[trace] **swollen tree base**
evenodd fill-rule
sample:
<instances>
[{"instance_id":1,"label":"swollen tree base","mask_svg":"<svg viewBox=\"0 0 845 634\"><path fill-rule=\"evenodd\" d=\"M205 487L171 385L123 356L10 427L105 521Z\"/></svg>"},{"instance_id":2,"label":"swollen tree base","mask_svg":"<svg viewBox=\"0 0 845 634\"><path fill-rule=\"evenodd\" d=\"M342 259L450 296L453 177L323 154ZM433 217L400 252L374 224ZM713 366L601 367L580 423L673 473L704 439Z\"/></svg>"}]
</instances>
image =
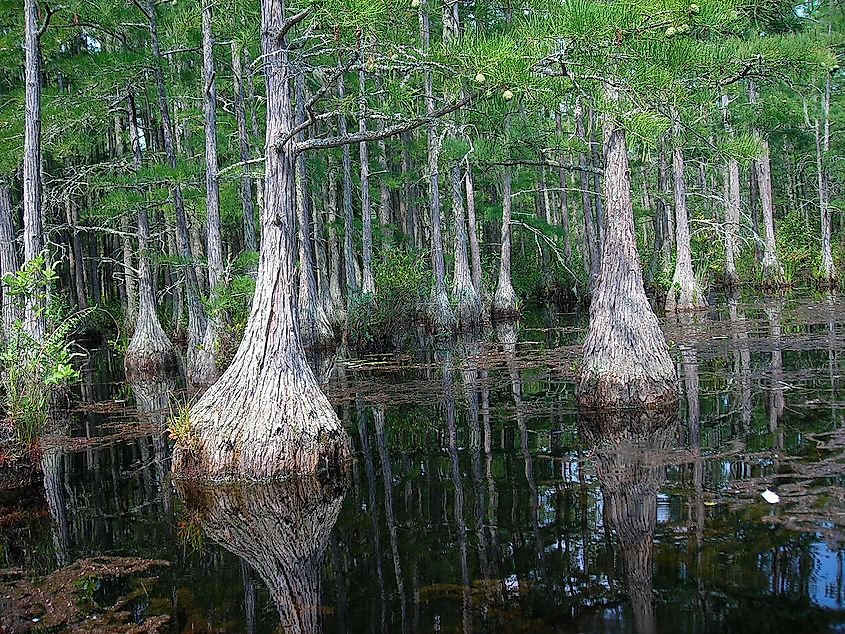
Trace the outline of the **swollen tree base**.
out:
<instances>
[{"instance_id":1,"label":"swollen tree base","mask_svg":"<svg viewBox=\"0 0 845 634\"><path fill-rule=\"evenodd\" d=\"M177 359L173 345L162 328L156 315L151 315L142 307L136 326L135 331L125 353L124 364L127 377L140 377L166 374L174 372L177 368Z\"/></svg>"},{"instance_id":2,"label":"swollen tree base","mask_svg":"<svg viewBox=\"0 0 845 634\"><path fill-rule=\"evenodd\" d=\"M173 472L180 478L216 481L237 480L269 481L294 476L311 475L334 470L348 461L351 455L348 436L303 358L278 361L278 367L266 368L248 359L232 364L220 380L211 387L191 409L189 427L177 441L173 458Z\"/></svg>"}]
</instances>

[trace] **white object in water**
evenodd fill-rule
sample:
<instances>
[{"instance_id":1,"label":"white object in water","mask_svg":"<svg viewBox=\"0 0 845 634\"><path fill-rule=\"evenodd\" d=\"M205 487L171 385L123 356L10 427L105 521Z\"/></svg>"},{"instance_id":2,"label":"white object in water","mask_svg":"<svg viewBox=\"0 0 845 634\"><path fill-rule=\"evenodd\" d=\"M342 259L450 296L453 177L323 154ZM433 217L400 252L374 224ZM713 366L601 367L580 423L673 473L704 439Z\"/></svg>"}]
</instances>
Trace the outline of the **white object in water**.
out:
<instances>
[{"instance_id":1,"label":"white object in water","mask_svg":"<svg viewBox=\"0 0 845 634\"><path fill-rule=\"evenodd\" d=\"M771 504L777 504L780 500L780 496L767 488L761 495L767 502Z\"/></svg>"}]
</instances>

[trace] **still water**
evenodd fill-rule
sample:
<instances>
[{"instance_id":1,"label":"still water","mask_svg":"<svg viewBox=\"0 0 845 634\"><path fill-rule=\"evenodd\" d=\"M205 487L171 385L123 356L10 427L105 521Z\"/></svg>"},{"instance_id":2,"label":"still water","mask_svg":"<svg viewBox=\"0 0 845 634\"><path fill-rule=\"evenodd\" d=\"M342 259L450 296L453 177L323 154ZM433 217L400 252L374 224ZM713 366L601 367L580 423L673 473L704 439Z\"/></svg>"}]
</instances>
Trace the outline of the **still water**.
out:
<instances>
[{"instance_id":1,"label":"still water","mask_svg":"<svg viewBox=\"0 0 845 634\"><path fill-rule=\"evenodd\" d=\"M573 388L584 319L540 310L520 324L500 327L477 341L408 354L319 360L319 373L355 444L356 462L342 482L302 482L205 490L172 482L168 472L168 442L162 431L171 412L188 398L175 379L139 385L122 383L120 359L95 351L84 369L82 390L67 420L47 439L40 459L44 478L0 494L0 632L51 631L130 632L806 632L845 631L845 432L841 383L845 328L842 298L799 294L787 298L726 302L693 320L663 322L677 362L682 394L676 409L649 417L578 418ZM767 487L781 496L773 506L760 495Z\"/></svg>"}]
</instances>

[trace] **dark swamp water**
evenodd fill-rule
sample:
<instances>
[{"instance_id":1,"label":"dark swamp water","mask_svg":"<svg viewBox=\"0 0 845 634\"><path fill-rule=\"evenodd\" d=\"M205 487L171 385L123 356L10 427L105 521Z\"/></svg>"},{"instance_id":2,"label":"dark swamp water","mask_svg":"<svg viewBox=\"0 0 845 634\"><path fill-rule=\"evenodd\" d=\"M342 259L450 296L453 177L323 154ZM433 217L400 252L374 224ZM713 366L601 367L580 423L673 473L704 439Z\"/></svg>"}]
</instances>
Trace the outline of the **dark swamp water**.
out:
<instances>
[{"instance_id":1,"label":"dark swamp water","mask_svg":"<svg viewBox=\"0 0 845 634\"><path fill-rule=\"evenodd\" d=\"M650 419L579 419L574 403L574 378L583 323L573 316L538 313L516 327L500 327L480 342L413 354L323 360L320 371L355 444L356 462L343 483L305 482L199 491L170 480L165 420L186 396L174 380L128 387L122 380L119 360L95 351L85 368L81 393L66 423L47 439L41 460L44 479L0 493L0 631L277 632L845 632L845 433L841 379L845 350L844 299L801 294L786 298L725 303L689 323L666 322L683 392L676 411ZM768 487L782 496L773 506L759 496Z\"/></svg>"}]
</instances>

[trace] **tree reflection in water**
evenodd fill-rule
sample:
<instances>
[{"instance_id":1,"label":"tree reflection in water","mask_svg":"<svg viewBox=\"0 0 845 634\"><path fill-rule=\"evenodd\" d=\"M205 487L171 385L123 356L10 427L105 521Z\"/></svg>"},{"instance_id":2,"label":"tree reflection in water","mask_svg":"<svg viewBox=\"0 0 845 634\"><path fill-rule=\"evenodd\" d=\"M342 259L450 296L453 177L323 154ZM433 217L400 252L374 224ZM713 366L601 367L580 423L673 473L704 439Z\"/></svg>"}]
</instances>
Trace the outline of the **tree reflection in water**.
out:
<instances>
[{"instance_id":1,"label":"tree reflection in water","mask_svg":"<svg viewBox=\"0 0 845 634\"><path fill-rule=\"evenodd\" d=\"M338 476L330 480L300 479L270 484L205 486L187 482L179 482L176 490L191 515L199 522L204 534L246 562L264 582L279 612L281 629L287 634L311 634L321 631L319 586L321 561L342 506L346 479Z\"/></svg>"},{"instance_id":2,"label":"tree reflection in water","mask_svg":"<svg viewBox=\"0 0 845 634\"><path fill-rule=\"evenodd\" d=\"M641 634L649 634L655 631L655 620L653 598L653 541L657 518L657 495L666 478L666 460L676 432L677 413L673 409L647 412L582 413L579 423L580 432L591 450L602 494L606 521L616 535L618 549L622 560L625 583L633 614L635 631Z\"/></svg>"}]
</instances>

